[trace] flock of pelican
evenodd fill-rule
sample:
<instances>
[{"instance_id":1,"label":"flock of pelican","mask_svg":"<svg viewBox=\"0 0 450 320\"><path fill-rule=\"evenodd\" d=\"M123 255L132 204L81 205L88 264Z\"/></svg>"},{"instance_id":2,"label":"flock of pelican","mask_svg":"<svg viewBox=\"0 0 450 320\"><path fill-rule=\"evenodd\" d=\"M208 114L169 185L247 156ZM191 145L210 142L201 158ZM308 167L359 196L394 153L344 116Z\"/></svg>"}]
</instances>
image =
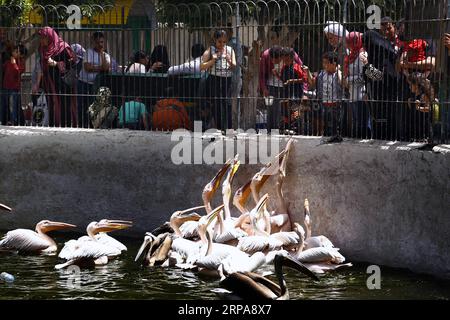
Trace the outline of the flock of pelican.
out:
<instances>
[{"instance_id":1,"label":"flock of pelican","mask_svg":"<svg viewBox=\"0 0 450 320\"><path fill-rule=\"evenodd\" d=\"M287 162L292 145L291 139L285 149L266 165L232 196L232 183L240 164L237 156L233 159L229 159L203 190L202 197L203 205L174 212L168 221L151 232L147 232L135 258L136 263L140 259L145 267L175 267L219 278L221 287L220 294L223 298L234 298L289 299L289 294L283 274L283 266L294 269L316 281L320 279L317 275L343 267L351 266L328 238L322 235L312 236L312 221L308 199L304 203L304 227L294 219L282 191L282 187L286 174ZM112 237L107 233L132 227L132 221L102 219L98 222L91 222L86 229L87 235L65 243L58 255L62 263L56 265L54 269L61 269L73 265L87 267L107 264L110 260L118 257L127 250L126 246ZM57 255L57 244L47 233L51 231L67 229L77 227L71 224L44 220L37 224L35 230L18 229L8 232L0 241L0 252L11 251L27 254L31 253ZM266 265L273 265L278 282L277 284L256 271ZM263 187L269 180L274 180L275 197L260 194ZM222 182L222 193L219 206L212 206L213 199ZM0 204L0 210L12 211L10 207ZM231 203L237 209L233 217ZM198 214L204 210L204 215Z\"/></svg>"}]
</instances>

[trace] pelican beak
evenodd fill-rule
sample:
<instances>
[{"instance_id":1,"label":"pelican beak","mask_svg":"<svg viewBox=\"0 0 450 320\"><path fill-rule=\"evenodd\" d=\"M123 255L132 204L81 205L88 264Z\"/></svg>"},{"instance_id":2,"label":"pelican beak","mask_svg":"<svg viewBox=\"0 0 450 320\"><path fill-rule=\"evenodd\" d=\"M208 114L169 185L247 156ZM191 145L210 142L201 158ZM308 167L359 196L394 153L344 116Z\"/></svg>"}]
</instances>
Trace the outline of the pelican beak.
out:
<instances>
[{"instance_id":1,"label":"pelican beak","mask_svg":"<svg viewBox=\"0 0 450 320\"><path fill-rule=\"evenodd\" d=\"M280 169L280 173L282 177L286 177L286 172L287 162L290 151L292 147L293 140L294 139L290 138L284 150L285 152L285 153L282 160L281 161Z\"/></svg>"},{"instance_id":2,"label":"pelican beak","mask_svg":"<svg viewBox=\"0 0 450 320\"><path fill-rule=\"evenodd\" d=\"M261 217L264 214L264 210L261 210L266 206L268 198L269 197L267 193L260 199L256 207L256 211Z\"/></svg>"},{"instance_id":3,"label":"pelican beak","mask_svg":"<svg viewBox=\"0 0 450 320\"><path fill-rule=\"evenodd\" d=\"M205 187L203 191L203 198L209 201L211 199L215 192L219 187L221 181L223 177L228 170L231 165L231 163L232 159L229 159L214 177Z\"/></svg>"},{"instance_id":4,"label":"pelican beak","mask_svg":"<svg viewBox=\"0 0 450 320\"><path fill-rule=\"evenodd\" d=\"M153 242L154 238L150 233L146 233L146 235L142 244L138 251L138 252L135 258L135 261L136 263L146 248Z\"/></svg>"},{"instance_id":5,"label":"pelican beak","mask_svg":"<svg viewBox=\"0 0 450 320\"><path fill-rule=\"evenodd\" d=\"M221 212L224 207L223 203L222 205L221 205L213 210L209 215L209 217L207 217L206 227L208 227L212 222L216 217L217 219L218 214L221 214Z\"/></svg>"},{"instance_id":6,"label":"pelican beak","mask_svg":"<svg viewBox=\"0 0 450 320\"><path fill-rule=\"evenodd\" d=\"M132 222L131 221L117 220L109 220L106 219L102 220L98 223L96 228L97 232L108 232L130 228L132 226Z\"/></svg>"},{"instance_id":7,"label":"pelican beak","mask_svg":"<svg viewBox=\"0 0 450 320\"><path fill-rule=\"evenodd\" d=\"M173 214L172 217L184 218L188 218L188 220L197 221L201 218L201 216L193 211L205 208L205 206L196 206L198 207L193 207L182 211L178 211Z\"/></svg>"},{"instance_id":8,"label":"pelican beak","mask_svg":"<svg viewBox=\"0 0 450 320\"><path fill-rule=\"evenodd\" d=\"M315 273L314 273L306 267L306 266L287 255L286 256L282 255L278 255L274 258L277 259L282 259L282 265L296 270L308 276L314 280L316 281L320 281L320 280Z\"/></svg>"},{"instance_id":9,"label":"pelican beak","mask_svg":"<svg viewBox=\"0 0 450 320\"><path fill-rule=\"evenodd\" d=\"M199 221L199 228L206 230L207 228L217 216L217 215L221 213L221 212L224 207L224 205L223 204L216 208L207 215L202 217Z\"/></svg>"},{"instance_id":10,"label":"pelican beak","mask_svg":"<svg viewBox=\"0 0 450 320\"><path fill-rule=\"evenodd\" d=\"M304 214L305 216L310 215L309 204L309 202L307 198L306 198L304 202Z\"/></svg>"},{"instance_id":11,"label":"pelican beak","mask_svg":"<svg viewBox=\"0 0 450 320\"><path fill-rule=\"evenodd\" d=\"M77 226L75 225L61 222L57 222L49 221L46 226L45 229L47 232L55 230L62 230L67 229L74 228Z\"/></svg>"},{"instance_id":12,"label":"pelican beak","mask_svg":"<svg viewBox=\"0 0 450 320\"><path fill-rule=\"evenodd\" d=\"M6 211L11 212L12 210L13 209L5 205L0 203L0 209Z\"/></svg>"}]
</instances>

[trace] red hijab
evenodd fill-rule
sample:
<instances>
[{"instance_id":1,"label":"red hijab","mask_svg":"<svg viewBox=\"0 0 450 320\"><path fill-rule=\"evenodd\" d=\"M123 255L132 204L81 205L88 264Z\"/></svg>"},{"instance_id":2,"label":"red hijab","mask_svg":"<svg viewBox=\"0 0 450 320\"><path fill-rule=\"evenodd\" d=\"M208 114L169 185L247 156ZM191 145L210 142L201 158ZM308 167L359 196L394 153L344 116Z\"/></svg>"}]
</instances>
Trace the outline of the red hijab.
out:
<instances>
[{"instance_id":1,"label":"red hijab","mask_svg":"<svg viewBox=\"0 0 450 320\"><path fill-rule=\"evenodd\" d=\"M347 77L349 73L349 65L356 61L356 60L361 52L364 52L363 43L363 34L358 32L351 32L347 35L346 40L346 44L349 50L350 50L350 54L345 56L344 63L344 76Z\"/></svg>"},{"instance_id":2,"label":"red hijab","mask_svg":"<svg viewBox=\"0 0 450 320\"><path fill-rule=\"evenodd\" d=\"M59 37L55 30L50 27L44 27L37 32L41 37L44 36L49 39L48 46L44 47L40 46L41 60L45 66L49 58L57 55L64 51L64 49L70 46Z\"/></svg>"}]
</instances>

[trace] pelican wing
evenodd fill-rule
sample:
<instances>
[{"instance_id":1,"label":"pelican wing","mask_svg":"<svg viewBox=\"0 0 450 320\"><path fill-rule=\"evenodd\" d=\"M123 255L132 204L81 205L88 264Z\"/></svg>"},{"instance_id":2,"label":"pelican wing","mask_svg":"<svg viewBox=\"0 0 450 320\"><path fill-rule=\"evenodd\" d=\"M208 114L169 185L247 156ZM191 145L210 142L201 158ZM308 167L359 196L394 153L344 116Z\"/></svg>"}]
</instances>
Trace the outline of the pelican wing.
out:
<instances>
[{"instance_id":1,"label":"pelican wing","mask_svg":"<svg viewBox=\"0 0 450 320\"><path fill-rule=\"evenodd\" d=\"M173 241L171 247L173 251L178 253L184 259L189 261L189 263L193 263L196 260L200 253L200 247L199 243L185 239L180 237L176 237Z\"/></svg>"},{"instance_id":2,"label":"pelican wing","mask_svg":"<svg viewBox=\"0 0 450 320\"><path fill-rule=\"evenodd\" d=\"M230 255L222 261L223 269L227 275L236 272L252 272L259 268L260 266L264 265L266 260L265 255L261 252L256 252L250 257L245 254L246 253L240 252L244 254L239 256L235 255Z\"/></svg>"},{"instance_id":3,"label":"pelican wing","mask_svg":"<svg viewBox=\"0 0 450 320\"><path fill-rule=\"evenodd\" d=\"M248 236L246 232L239 228L229 228L231 229L226 229L222 234L215 236L214 241L218 243L224 243L231 240L237 239Z\"/></svg>"},{"instance_id":4,"label":"pelican wing","mask_svg":"<svg viewBox=\"0 0 450 320\"><path fill-rule=\"evenodd\" d=\"M277 233L271 234L270 237L276 239L281 242L283 246L286 246L298 244L300 239L298 234L295 232L279 232Z\"/></svg>"},{"instance_id":5,"label":"pelican wing","mask_svg":"<svg viewBox=\"0 0 450 320\"><path fill-rule=\"evenodd\" d=\"M110 257L120 255L121 251L119 249L104 245L92 239L89 240L85 239L81 239L79 240L71 240L65 243L65 245L61 251L59 255L60 258L68 260L89 259L97 259L104 256Z\"/></svg>"},{"instance_id":6,"label":"pelican wing","mask_svg":"<svg viewBox=\"0 0 450 320\"><path fill-rule=\"evenodd\" d=\"M35 232L31 230L23 229L16 229L7 233L0 242L0 248L8 250L13 250L23 252L34 252L44 250L48 248L51 245L48 241L41 237Z\"/></svg>"},{"instance_id":7,"label":"pelican wing","mask_svg":"<svg viewBox=\"0 0 450 320\"><path fill-rule=\"evenodd\" d=\"M121 252L123 251L127 251L127 247L117 240L113 238L105 233L100 233L95 236L95 238L98 243L120 250Z\"/></svg>"},{"instance_id":8,"label":"pelican wing","mask_svg":"<svg viewBox=\"0 0 450 320\"><path fill-rule=\"evenodd\" d=\"M301 262L313 263L324 262L332 262L337 264L341 263L345 261L345 257L340 254L337 249L333 248L321 247L314 248L308 249L299 253L296 257L297 260Z\"/></svg>"},{"instance_id":9,"label":"pelican wing","mask_svg":"<svg viewBox=\"0 0 450 320\"><path fill-rule=\"evenodd\" d=\"M322 235L318 236L316 236L307 238L305 241L306 242L305 249L317 248L318 247L334 248L334 246L332 242L326 237Z\"/></svg>"},{"instance_id":10,"label":"pelican wing","mask_svg":"<svg viewBox=\"0 0 450 320\"><path fill-rule=\"evenodd\" d=\"M266 249L268 247L269 243L268 237L260 236L249 236L247 237L243 237L239 239L239 244L238 242L237 248L249 254L251 254L258 251L262 251Z\"/></svg>"},{"instance_id":11,"label":"pelican wing","mask_svg":"<svg viewBox=\"0 0 450 320\"><path fill-rule=\"evenodd\" d=\"M186 221L179 227L182 237L188 239L198 237L198 221Z\"/></svg>"}]
</instances>

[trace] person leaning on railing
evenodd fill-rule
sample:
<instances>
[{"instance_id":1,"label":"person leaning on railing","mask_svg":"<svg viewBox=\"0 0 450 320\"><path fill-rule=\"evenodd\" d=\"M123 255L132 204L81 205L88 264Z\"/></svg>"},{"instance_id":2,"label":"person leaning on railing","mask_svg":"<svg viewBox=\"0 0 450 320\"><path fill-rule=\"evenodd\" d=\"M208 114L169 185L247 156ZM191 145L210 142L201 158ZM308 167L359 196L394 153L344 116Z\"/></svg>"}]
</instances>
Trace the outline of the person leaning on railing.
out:
<instances>
[{"instance_id":1,"label":"person leaning on railing","mask_svg":"<svg viewBox=\"0 0 450 320\"><path fill-rule=\"evenodd\" d=\"M202 59L202 69L209 70L208 85L208 89L211 97L215 101L213 109L214 120L217 129L224 130L232 127L231 103L229 103L231 82L233 74L233 70L236 66L236 57L233 49L227 45L228 39L226 31L222 30L216 30L213 36L214 44L209 47L204 53Z\"/></svg>"},{"instance_id":2,"label":"person leaning on railing","mask_svg":"<svg viewBox=\"0 0 450 320\"><path fill-rule=\"evenodd\" d=\"M88 127L88 122L87 111L89 106L94 100L93 93L94 95L94 82L97 75L101 73L110 72L111 68L111 58L109 54L105 52L105 35L101 32L94 32L91 39L92 48L87 49L83 58L83 65L79 77L77 90L78 96L78 123L79 127Z\"/></svg>"}]
</instances>

